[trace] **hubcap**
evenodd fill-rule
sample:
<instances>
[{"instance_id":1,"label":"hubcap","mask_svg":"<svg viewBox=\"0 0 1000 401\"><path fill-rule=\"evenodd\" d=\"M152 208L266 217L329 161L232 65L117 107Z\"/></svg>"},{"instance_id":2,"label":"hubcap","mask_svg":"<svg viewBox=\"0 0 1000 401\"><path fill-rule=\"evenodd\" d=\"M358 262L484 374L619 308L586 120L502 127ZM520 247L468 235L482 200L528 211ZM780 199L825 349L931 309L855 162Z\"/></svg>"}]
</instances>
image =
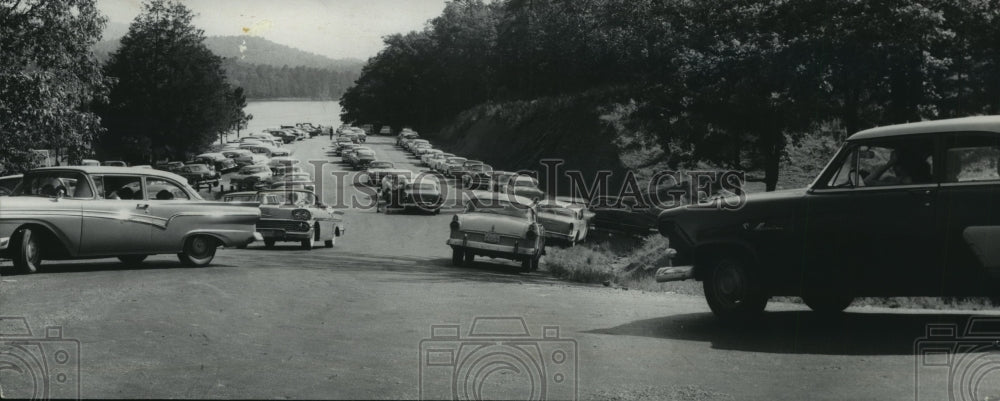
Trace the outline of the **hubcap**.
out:
<instances>
[{"instance_id":1,"label":"hubcap","mask_svg":"<svg viewBox=\"0 0 1000 401\"><path fill-rule=\"evenodd\" d=\"M728 265L721 268L716 274L716 291L719 296L720 300L729 305L737 305L742 301L744 286L743 278L740 272L735 266Z\"/></svg>"},{"instance_id":2,"label":"hubcap","mask_svg":"<svg viewBox=\"0 0 1000 401\"><path fill-rule=\"evenodd\" d=\"M197 237L192 240L191 247L193 256L199 257L203 256L207 253L208 249L208 244L203 238Z\"/></svg>"},{"instance_id":3,"label":"hubcap","mask_svg":"<svg viewBox=\"0 0 1000 401\"><path fill-rule=\"evenodd\" d=\"M27 260L33 263L37 262L38 253L38 249L34 239L29 237L26 244L25 251L25 255Z\"/></svg>"}]
</instances>

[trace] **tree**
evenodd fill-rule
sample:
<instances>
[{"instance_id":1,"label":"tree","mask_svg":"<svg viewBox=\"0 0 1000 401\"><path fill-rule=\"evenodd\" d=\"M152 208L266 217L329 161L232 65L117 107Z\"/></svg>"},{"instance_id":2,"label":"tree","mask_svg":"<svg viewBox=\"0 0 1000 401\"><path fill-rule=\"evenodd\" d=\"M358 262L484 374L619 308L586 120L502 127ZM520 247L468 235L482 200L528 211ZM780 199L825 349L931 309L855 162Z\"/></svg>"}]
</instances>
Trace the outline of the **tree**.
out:
<instances>
[{"instance_id":1,"label":"tree","mask_svg":"<svg viewBox=\"0 0 1000 401\"><path fill-rule=\"evenodd\" d=\"M202 150L216 139L219 134L236 127L243 116L245 97L240 89L238 94L228 85L220 59L203 44L205 34L191 24L195 15L183 5L171 0L151 0L143 4L143 11L132 23L127 34L122 38L120 48L113 54L105 67L105 74L118 78L118 83L111 91L108 102L100 110L109 134L101 146L105 152L125 160L150 162L161 159L183 159Z\"/></svg>"},{"instance_id":2,"label":"tree","mask_svg":"<svg viewBox=\"0 0 1000 401\"><path fill-rule=\"evenodd\" d=\"M78 160L90 152L91 143L101 132L100 120L90 109L91 101L106 96L108 83L90 49L99 40L106 20L98 11L93 0L65 0L59 1L37 0L18 1L0 0L0 107L0 170L11 173L22 172L34 167L36 159L31 149L66 149L71 160Z\"/></svg>"}]
</instances>

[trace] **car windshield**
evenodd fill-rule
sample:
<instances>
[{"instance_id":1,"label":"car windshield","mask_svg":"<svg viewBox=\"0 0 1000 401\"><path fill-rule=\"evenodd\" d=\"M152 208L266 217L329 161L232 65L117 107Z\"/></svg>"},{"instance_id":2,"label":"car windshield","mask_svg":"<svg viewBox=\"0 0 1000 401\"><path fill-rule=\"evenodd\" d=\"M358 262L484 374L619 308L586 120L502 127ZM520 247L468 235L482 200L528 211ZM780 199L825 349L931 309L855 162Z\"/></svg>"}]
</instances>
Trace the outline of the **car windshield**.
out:
<instances>
[{"instance_id":1,"label":"car windshield","mask_svg":"<svg viewBox=\"0 0 1000 401\"><path fill-rule=\"evenodd\" d=\"M87 180L82 173L71 171L47 171L26 175L20 186L17 187L13 196L31 196L52 197L56 196L61 191L64 196L71 198L93 198L94 194Z\"/></svg>"},{"instance_id":2,"label":"car windshield","mask_svg":"<svg viewBox=\"0 0 1000 401\"><path fill-rule=\"evenodd\" d=\"M482 164L478 164L480 165L474 165L470 166L470 170L473 172L490 172L492 171L492 167Z\"/></svg>"},{"instance_id":3,"label":"car windshield","mask_svg":"<svg viewBox=\"0 0 1000 401\"><path fill-rule=\"evenodd\" d=\"M449 163L457 163L459 164L465 162L467 159L459 157L452 157L454 158L450 158L446 161Z\"/></svg>"},{"instance_id":4,"label":"car windshield","mask_svg":"<svg viewBox=\"0 0 1000 401\"><path fill-rule=\"evenodd\" d=\"M514 203L498 198L496 199L488 199L484 201L479 199L473 199L469 204L468 213L482 213L495 214L523 218L529 218L530 209L526 206Z\"/></svg>"},{"instance_id":5,"label":"car windshield","mask_svg":"<svg viewBox=\"0 0 1000 401\"><path fill-rule=\"evenodd\" d=\"M259 194L262 205L284 205L307 206L311 206L316 204L316 197L313 193L305 191L268 191Z\"/></svg>"}]
</instances>

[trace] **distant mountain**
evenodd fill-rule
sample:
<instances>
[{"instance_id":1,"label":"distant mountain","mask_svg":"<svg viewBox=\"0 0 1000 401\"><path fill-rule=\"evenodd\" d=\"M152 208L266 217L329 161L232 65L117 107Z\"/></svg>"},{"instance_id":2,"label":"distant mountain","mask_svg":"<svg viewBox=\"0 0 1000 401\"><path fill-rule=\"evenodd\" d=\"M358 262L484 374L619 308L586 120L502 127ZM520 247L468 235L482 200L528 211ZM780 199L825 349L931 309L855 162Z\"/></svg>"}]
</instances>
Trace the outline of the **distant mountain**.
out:
<instances>
[{"instance_id":1,"label":"distant mountain","mask_svg":"<svg viewBox=\"0 0 1000 401\"><path fill-rule=\"evenodd\" d=\"M334 59L273 42L263 38L250 36L212 36L205 39L205 45L216 54L225 58L234 58L244 63L265 65L280 67L287 65L291 67L299 66L317 68L328 68L340 70L360 70L365 62L361 60L349 58L341 59Z\"/></svg>"},{"instance_id":2,"label":"distant mountain","mask_svg":"<svg viewBox=\"0 0 1000 401\"><path fill-rule=\"evenodd\" d=\"M209 36L204 41L205 45L214 53L224 58L231 58L247 64L257 64L278 67L288 66L293 67L306 67L347 71L359 71L366 61L352 58L335 59L301 50L289 46L276 43L263 38L251 36ZM128 31L128 25L111 21L105 29L102 40L95 45L94 51L99 60L104 61L118 48L120 40Z\"/></svg>"}]
</instances>

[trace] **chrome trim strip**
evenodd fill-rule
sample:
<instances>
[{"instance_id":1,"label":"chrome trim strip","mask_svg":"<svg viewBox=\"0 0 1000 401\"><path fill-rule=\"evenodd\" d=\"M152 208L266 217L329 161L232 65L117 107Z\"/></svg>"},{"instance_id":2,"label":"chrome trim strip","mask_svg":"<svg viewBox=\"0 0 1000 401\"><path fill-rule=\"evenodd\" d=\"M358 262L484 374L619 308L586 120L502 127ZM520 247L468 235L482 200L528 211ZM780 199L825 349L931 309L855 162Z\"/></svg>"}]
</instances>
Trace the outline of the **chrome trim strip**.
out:
<instances>
[{"instance_id":1,"label":"chrome trim strip","mask_svg":"<svg viewBox=\"0 0 1000 401\"><path fill-rule=\"evenodd\" d=\"M447 239L447 245L454 246L460 246L491 251L508 253L522 255L534 255L536 252L536 248L521 248L513 246L494 244L490 244L478 242L468 242L458 239Z\"/></svg>"},{"instance_id":2,"label":"chrome trim strip","mask_svg":"<svg viewBox=\"0 0 1000 401\"><path fill-rule=\"evenodd\" d=\"M0 250L4 250L8 248L10 243L10 237L3 237L1 238L0 239Z\"/></svg>"}]
</instances>

